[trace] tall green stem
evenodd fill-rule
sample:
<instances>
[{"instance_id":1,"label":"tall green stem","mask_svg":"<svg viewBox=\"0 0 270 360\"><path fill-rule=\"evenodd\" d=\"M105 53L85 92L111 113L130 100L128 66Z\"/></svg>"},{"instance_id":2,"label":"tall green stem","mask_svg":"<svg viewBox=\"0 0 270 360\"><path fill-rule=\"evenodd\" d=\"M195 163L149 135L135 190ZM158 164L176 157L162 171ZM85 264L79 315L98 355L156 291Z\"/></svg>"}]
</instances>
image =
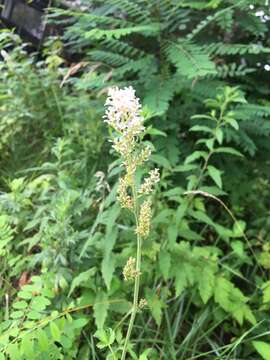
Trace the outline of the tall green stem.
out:
<instances>
[{"instance_id":1,"label":"tall green stem","mask_svg":"<svg viewBox=\"0 0 270 360\"><path fill-rule=\"evenodd\" d=\"M131 315L127 332L123 349L122 353L121 360L125 360L126 358L127 348L128 344L132 331L135 319L138 309L139 291L140 287L141 259L141 247L142 245L141 236L137 234L137 245L136 268L136 274L134 286L133 305L131 313ZM134 213L136 224L137 227L138 225L138 201L137 192L135 184L135 180L133 180L132 193L133 193L134 205Z\"/></svg>"}]
</instances>

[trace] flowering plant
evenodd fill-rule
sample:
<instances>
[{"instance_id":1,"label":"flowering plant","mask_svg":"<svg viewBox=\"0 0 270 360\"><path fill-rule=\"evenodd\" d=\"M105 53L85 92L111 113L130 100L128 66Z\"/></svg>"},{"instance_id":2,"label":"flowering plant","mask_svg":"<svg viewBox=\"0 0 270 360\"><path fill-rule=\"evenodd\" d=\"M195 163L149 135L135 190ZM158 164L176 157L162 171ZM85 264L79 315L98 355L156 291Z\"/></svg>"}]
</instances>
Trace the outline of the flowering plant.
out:
<instances>
[{"instance_id":1,"label":"flowering plant","mask_svg":"<svg viewBox=\"0 0 270 360\"><path fill-rule=\"evenodd\" d=\"M108 97L105 104L107 108L104 118L106 123L115 131L112 141L113 147L121 157L124 170L124 174L120 179L117 194L117 198L122 208L126 208L133 213L136 226L135 231L137 239L137 253L136 258L129 258L123 270L123 275L125 280L134 280L134 287L133 304L128 328L122 353L121 360L125 360L129 341L137 312L146 304L145 299L139 299L141 268L141 257L142 240L149 235L152 212L152 203L150 197L156 183L158 183L160 175L158 169L151 170L148 177L139 186L136 182L136 172L139 167L149 160L151 154L151 150L149 146L145 146L141 141L145 132L144 119L141 112L141 105L139 100L135 95L135 90L131 87L125 87L123 90L116 87L110 89L108 93Z\"/></svg>"}]
</instances>

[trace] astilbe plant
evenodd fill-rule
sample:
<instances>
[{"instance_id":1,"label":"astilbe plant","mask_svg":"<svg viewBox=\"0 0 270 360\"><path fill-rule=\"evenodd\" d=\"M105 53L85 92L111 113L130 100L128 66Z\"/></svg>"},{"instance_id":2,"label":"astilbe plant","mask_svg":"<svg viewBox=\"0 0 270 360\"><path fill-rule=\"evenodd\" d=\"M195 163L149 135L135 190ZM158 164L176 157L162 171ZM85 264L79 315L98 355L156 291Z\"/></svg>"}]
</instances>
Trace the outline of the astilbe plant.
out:
<instances>
[{"instance_id":1,"label":"astilbe plant","mask_svg":"<svg viewBox=\"0 0 270 360\"><path fill-rule=\"evenodd\" d=\"M160 177L158 169L151 170L148 177L139 185L136 180L136 173L139 167L149 160L151 153L150 147L143 144L142 140L145 133L144 121L140 101L135 95L135 90L131 87L125 87L123 90L117 87L109 89L108 96L105 105L107 108L104 118L105 122L113 129L112 146L121 158L124 174L119 181L119 185L117 194L117 198L122 208L128 209L134 215L135 225L135 232L137 240L137 250L136 259L132 257L128 259L123 271L124 280L134 280L133 305L131 311L130 319L122 353L121 360L126 359L126 354L136 315L139 309L146 304L145 299L139 299L142 254L141 252L143 239L147 238L149 234L152 212L151 194Z\"/></svg>"}]
</instances>

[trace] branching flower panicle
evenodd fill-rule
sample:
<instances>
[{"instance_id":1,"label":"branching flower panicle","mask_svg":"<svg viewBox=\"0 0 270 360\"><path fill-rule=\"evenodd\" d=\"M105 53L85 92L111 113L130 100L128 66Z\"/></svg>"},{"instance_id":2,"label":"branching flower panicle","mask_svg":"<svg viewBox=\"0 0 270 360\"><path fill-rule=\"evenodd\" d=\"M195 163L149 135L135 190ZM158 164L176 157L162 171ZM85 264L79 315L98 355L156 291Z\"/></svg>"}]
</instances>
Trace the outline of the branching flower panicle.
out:
<instances>
[{"instance_id":1,"label":"branching flower panicle","mask_svg":"<svg viewBox=\"0 0 270 360\"><path fill-rule=\"evenodd\" d=\"M137 258L129 258L123 270L123 275L125 280L134 280L134 292L133 305L128 329L122 353L121 360L125 360L129 341L137 312L147 304L145 300L139 301L140 278L141 272L141 254L142 240L149 236L152 212L151 203L149 197L160 177L158 168L150 171L143 184L139 187L135 180L136 170L148 160L151 154L151 150L149 146L144 146L141 142L145 129L141 112L141 105L139 100L135 95L135 90L131 87L125 87L123 90L117 87L109 89L108 96L105 105L107 109L103 120L116 132L112 140L114 149L122 157L122 165L125 170L125 174L120 179L117 194L117 199L122 207L128 209L133 213L136 224L135 232L137 235ZM146 197L140 205L140 195Z\"/></svg>"}]
</instances>

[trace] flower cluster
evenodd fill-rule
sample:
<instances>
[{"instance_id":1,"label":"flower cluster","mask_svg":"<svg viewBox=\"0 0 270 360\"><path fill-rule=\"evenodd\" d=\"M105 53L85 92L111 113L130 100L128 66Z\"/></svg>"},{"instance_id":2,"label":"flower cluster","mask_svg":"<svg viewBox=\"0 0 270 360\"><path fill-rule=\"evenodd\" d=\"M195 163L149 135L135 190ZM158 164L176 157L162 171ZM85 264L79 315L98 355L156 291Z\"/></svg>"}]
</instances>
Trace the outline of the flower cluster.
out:
<instances>
[{"instance_id":1,"label":"flower cluster","mask_svg":"<svg viewBox=\"0 0 270 360\"><path fill-rule=\"evenodd\" d=\"M126 208L127 209L132 210L134 203L132 198L129 194L128 196L127 188L128 190L128 182L125 176L124 178L120 178L117 193L117 199L119 202L122 208Z\"/></svg>"},{"instance_id":2,"label":"flower cluster","mask_svg":"<svg viewBox=\"0 0 270 360\"><path fill-rule=\"evenodd\" d=\"M124 267L123 272L124 280L126 281L130 280L134 280L138 274L138 271L136 269L136 259L132 257L130 257L127 262L125 266Z\"/></svg>"},{"instance_id":3,"label":"flower cluster","mask_svg":"<svg viewBox=\"0 0 270 360\"><path fill-rule=\"evenodd\" d=\"M145 307L147 306L147 300L143 298L141 299L140 300L140 301L138 305L138 308L141 310Z\"/></svg>"},{"instance_id":4,"label":"flower cluster","mask_svg":"<svg viewBox=\"0 0 270 360\"><path fill-rule=\"evenodd\" d=\"M155 168L155 169L150 171L149 175L150 175L149 177L145 179L144 183L142 184L140 189L139 192L141 194L150 195L153 190L154 186L159 182L160 178L159 169Z\"/></svg>"},{"instance_id":5,"label":"flower cluster","mask_svg":"<svg viewBox=\"0 0 270 360\"><path fill-rule=\"evenodd\" d=\"M151 200L147 199L142 204L140 210L139 219L139 223L136 229L136 233L142 237L145 238L149 235L150 229L150 225L152 213L151 206Z\"/></svg>"},{"instance_id":6,"label":"flower cluster","mask_svg":"<svg viewBox=\"0 0 270 360\"><path fill-rule=\"evenodd\" d=\"M120 89L117 87L109 89L108 93L108 97L106 101L105 106L107 106L107 110L105 116L105 121L111 126L119 133L124 134L132 133L132 135L136 135L143 131L144 129L142 116L140 115L141 107L139 100L135 95L135 91L131 86Z\"/></svg>"}]
</instances>

